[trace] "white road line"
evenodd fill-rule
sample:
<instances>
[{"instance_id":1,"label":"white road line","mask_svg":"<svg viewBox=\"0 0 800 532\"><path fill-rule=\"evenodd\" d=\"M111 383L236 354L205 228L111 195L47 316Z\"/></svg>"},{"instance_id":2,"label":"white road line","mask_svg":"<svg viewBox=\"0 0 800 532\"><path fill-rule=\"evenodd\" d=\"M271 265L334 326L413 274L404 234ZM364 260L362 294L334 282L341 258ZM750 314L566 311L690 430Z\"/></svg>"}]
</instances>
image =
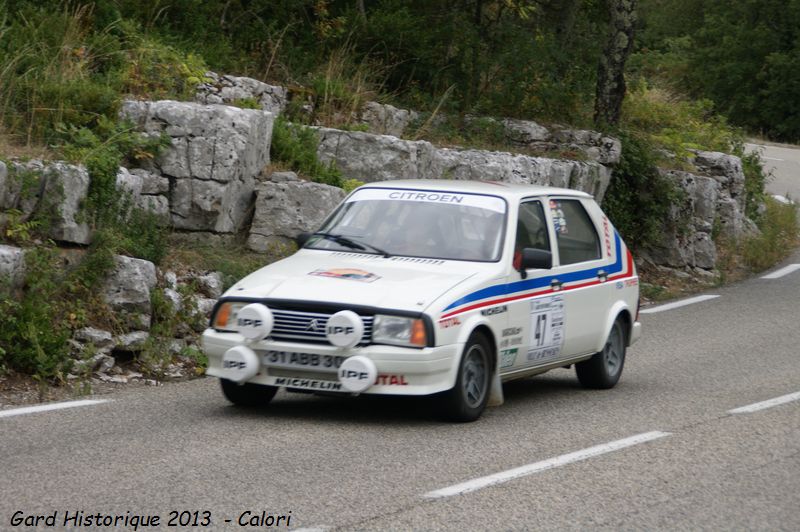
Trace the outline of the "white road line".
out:
<instances>
[{"instance_id":1,"label":"white road line","mask_svg":"<svg viewBox=\"0 0 800 532\"><path fill-rule=\"evenodd\" d=\"M671 433L654 431L633 436L623 439L591 447L571 453L494 474L426 493L423 497L429 499L435 499L468 493L490 486L506 482L511 480L575 462L584 460L618 450L664 437Z\"/></svg>"},{"instance_id":2,"label":"white road line","mask_svg":"<svg viewBox=\"0 0 800 532\"><path fill-rule=\"evenodd\" d=\"M761 156L762 161L763 160L776 161L783 162L784 160L784 159Z\"/></svg>"},{"instance_id":3,"label":"white road line","mask_svg":"<svg viewBox=\"0 0 800 532\"><path fill-rule=\"evenodd\" d=\"M760 402L733 409L728 411L729 414L737 414L750 413L769 408L775 406L798 400L800 400L800 392L797 392Z\"/></svg>"},{"instance_id":4,"label":"white road line","mask_svg":"<svg viewBox=\"0 0 800 532\"><path fill-rule=\"evenodd\" d=\"M761 277L761 279L776 279L782 277L791 273L797 270L800 270L800 264L792 264L785 267L775 271L767 275Z\"/></svg>"},{"instance_id":5,"label":"white road line","mask_svg":"<svg viewBox=\"0 0 800 532\"><path fill-rule=\"evenodd\" d=\"M648 308L640 310L640 314L648 314L661 312L708 300L720 297L719 295L702 295L663 305Z\"/></svg>"},{"instance_id":6,"label":"white road line","mask_svg":"<svg viewBox=\"0 0 800 532\"><path fill-rule=\"evenodd\" d=\"M0 418L9 417L28 414L49 411L92 405L108 402L108 400L78 400L74 401L62 402L7 410L0 410Z\"/></svg>"}]
</instances>

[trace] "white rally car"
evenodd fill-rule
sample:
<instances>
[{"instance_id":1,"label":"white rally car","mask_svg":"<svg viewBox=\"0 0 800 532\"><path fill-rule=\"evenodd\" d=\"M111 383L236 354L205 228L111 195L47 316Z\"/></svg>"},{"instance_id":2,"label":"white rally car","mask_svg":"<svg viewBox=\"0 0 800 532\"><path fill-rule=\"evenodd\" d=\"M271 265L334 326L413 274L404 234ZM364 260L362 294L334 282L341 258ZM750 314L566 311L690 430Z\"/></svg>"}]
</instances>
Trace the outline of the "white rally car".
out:
<instances>
[{"instance_id":1,"label":"white rally car","mask_svg":"<svg viewBox=\"0 0 800 532\"><path fill-rule=\"evenodd\" d=\"M369 184L353 191L326 220L318 232L297 237L302 248L294 255L256 271L230 288L218 301L202 342L209 359L208 374L220 378L225 397L239 405L266 404L280 388L328 393L414 395L439 394L439 402L448 418L464 421L477 419L488 403L502 404L502 382L574 364L580 384L593 388L609 388L618 383L628 347L640 337L638 279L631 253L592 197L576 190L470 181L419 180Z\"/></svg>"}]
</instances>

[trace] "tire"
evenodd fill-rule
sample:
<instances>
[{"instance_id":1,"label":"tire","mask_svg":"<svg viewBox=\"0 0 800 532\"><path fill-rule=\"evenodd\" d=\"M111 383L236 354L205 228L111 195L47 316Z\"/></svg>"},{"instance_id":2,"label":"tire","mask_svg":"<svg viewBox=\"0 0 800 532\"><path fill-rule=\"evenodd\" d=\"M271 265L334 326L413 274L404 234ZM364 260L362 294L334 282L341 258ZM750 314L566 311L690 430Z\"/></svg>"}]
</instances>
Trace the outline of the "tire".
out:
<instances>
[{"instance_id":1,"label":"tire","mask_svg":"<svg viewBox=\"0 0 800 532\"><path fill-rule=\"evenodd\" d=\"M599 389L609 389L615 386L619 380L624 366L626 350L626 342L623 321L618 317L612 326L605 344L602 350L594 355L589 359L575 365L577 377L581 385L586 388Z\"/></svg>"},{"instance_id":2,"label":"tire","mask_svg":"<svg viewBox=\"0 0 800 532\"><path fill-rule=\"evenodd\" d=\"M477 420L484 410L488 402L494 368L491 363L491 347L485 336L479 333L473 333L466 344L460 362L455 386L443 394L440 404L442 415L448 420L458 422L471 422Z\"/></svg>"},{"instance_id":3,"label":"tire","mask_svg":"<svg viewBox=\"0 0 800 532\"><path fill-rule=\"evenodd\" d=\"M254 407L265 406L270 402L277 392L278 388L274 386L246 383L242 385L227 379L220 379L221 388L224 395L230 402L237 406L246 407Z\"/></svg>"}]
</instances>

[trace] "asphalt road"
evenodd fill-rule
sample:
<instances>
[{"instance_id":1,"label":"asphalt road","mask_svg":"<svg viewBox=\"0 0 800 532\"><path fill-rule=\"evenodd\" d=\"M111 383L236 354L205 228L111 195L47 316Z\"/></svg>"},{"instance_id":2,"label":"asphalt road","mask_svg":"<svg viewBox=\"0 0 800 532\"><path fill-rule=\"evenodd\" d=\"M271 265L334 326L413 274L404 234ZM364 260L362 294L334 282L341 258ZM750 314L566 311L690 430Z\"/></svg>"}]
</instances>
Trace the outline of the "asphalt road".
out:
<instances>
[{"instance_id":1,"label":"asphalt road","mask_svg":"<svg viewBox=\"0 0 800 532\"><path fill-rule=\"evenodd\" d=\"M434 419L428 402L419 400L343 399L280 393L267 409L246 412L227 405L213 379L114 394L108 402L54 411L0 417L0 530L26 530L10 526L13 513L57 515L62 530L64 512L160 515L162 525L138 530L254 530L266 528L236 524L244 511L291 516L290 527L345 530L714 529L800 530L800 399L750 413L730 414L733 409L800 391L800 269L776 279L756 278L711 292L719 298L643 316L644 336L630 351L620 385L609 391L581 390L572 371L560 370L506 385L506 405L490 409L474 424L447 424ZM552 458L554 467L467 493L432 500L425 495L443 488ZM590 457L569 454L653 431L669 433L646 442ZM211 527L165 527L171 511L210 512ZM800 251L787 262L800 264Z\"/></svg>"},{"instance_id":2,"label":"asphalt road","mask_svg":"<svg viewBox=\"0 0 800 532\"><path fill-rule=\"evenodd\" d=\"M786 197L787 195L796 200L800 199L800 147L788 145L760 144L746 144L746 150L751 151L757 151L761 154L765 170L772 171L773 177L767 184L767 191L772 194L780 195Z\"/></svg>"}]
</instances>

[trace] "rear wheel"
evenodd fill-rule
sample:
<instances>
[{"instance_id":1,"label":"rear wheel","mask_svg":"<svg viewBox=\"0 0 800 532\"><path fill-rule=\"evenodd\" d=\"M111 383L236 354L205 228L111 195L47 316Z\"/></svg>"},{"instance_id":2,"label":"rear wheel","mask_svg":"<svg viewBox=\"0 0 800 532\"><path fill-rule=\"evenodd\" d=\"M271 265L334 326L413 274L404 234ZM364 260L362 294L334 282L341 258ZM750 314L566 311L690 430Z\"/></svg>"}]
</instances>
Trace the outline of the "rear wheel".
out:
<instances>
[{"instance_id":1,"label":"rear wheel","mask_svg":"<svg viewBox=\"0 0 800 532\"><path fill-rule=\"evenodd\" d=\"M491 364L491 348L485 336L479 333L473 333L467 343L459 366L456 384L452 389L444 393L441 401L442 413L449 420L461 422L470 422L478 419L484 410L488 401L492 374L494 369Z\"/></svg>"},{"instance_id":2,"label":"rear wheel","mask_svg":"<svg viewBox=\"0 0 800 532\"><path fill-rule=\"evenodd\" d=\"M626 354L625 337L622 319L617 318L610 331L606 343L601 351L597 353L588 360L575 364L577 376L582 386L597 389L609 389L616 385L622 373Z\"/></svg>"},{"instance_id":3,"label":"rear wheel","mask_svg":"<svg viewBox=\"0 0 800 532\"><path fill-rule=\"evenodd\" d=\"M278 389L274 386L254 384L252 383L239 384L227 379L220 379L221 388L224 395L230 402L238 406L247 407L255 407L267 405L275 395Z\"/></svg>"}]
</instances>

